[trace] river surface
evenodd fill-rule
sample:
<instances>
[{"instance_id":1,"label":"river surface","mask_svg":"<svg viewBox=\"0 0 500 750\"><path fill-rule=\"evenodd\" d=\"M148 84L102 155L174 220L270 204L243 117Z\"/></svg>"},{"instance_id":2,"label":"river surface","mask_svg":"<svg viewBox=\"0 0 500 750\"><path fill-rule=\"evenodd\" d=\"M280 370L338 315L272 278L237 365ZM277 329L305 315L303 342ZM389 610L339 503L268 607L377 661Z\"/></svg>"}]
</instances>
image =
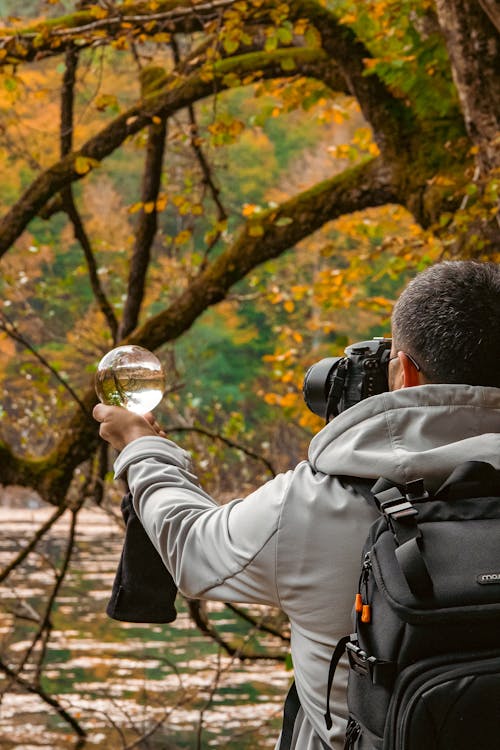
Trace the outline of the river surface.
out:
<instances>
[{"instance_id":1,"label":"river surface","mask_svg":"<svg viewBox=\"0 0 500 750\"><path fill-rule=\"evenodd\" d=\"M170 625L141 625L115 622L104 614L121 549L122 531L102 510L80 510L77 532L77 545L65 583L58 596L52 620L53 630L47 649L41 685L46 692L54 695L87 732L84 750L121 750L134 747L156 750L177 750L181 748L222 748L243 750L274 747L279 731L283 699L291 677L283 664L273 660L243 662L230 657L193 625L181 597L177 598L179 617ZM37 625L25 617L41 611L41 604L55 576L49 560L60 562L69 528L68 513L56 523L23 565L0 591L0 638L2 659L12 666L23 656ZM0 706L0 750L75 749L75 735L57 713L36 695L13 687L3 694ZM0 569L4 567L53 510L0 509ZM288 650L280 640L259 633L221 604L209 603L210 619L224 637L262 652ZM0 690L5 691L6 679L0 676ZM138 738L152 731L151 735L137 744Z\"/></svg>"}]
</instances>

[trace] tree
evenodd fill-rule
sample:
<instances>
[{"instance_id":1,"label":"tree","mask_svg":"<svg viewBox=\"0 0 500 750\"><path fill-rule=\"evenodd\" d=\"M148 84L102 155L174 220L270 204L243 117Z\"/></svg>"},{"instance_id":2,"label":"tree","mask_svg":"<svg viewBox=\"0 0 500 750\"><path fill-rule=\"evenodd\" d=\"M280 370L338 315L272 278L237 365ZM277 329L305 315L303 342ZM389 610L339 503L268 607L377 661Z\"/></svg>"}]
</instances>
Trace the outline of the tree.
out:
<instances>
[{"instance_id":1,"label":"tree","mask_svg":"<svg viewBox=\"0 0 500 750\"><path fill-rule=\"evenodd\" d=\"M70 487L78 488L79 503L89 492L99 498L108 463L102 453L95 459L99 439L91 411L96 399L89 372L101 352L119 342L135 343L154 350L180 337L209 308L221 302L259 266L285 253L329 222L374 207L397 205L408 211L443 255L496 259L499 250L498 205L500 159L500 74L498 68L500 34L496 3L485 0L475 4L462 0L383 0L323 2L312 0L212 0L189 3L179 0L146 0L120 3L80 3L63 16L53 6L48 18L16 19L0 31L0 61L6 98L0 141L5 160L16 167L4 190L5 213L0 221L0 255L6 280L18 277L26 290L30 283L42 284L46 263L57 263L71 299L71 278L83 276L75 241L83 252L88 289L70 315L84 322L75 336L56 310L50 336L23 307L25 300L18 287L2 313L2 326L11 343L3 343L11 388L4 410L23 423L15 405L26 381L18 382L20 351L38 371L40 392L29 416L58 423L57 436L35 455L20 444L19 431L4 420L0 442L1 482L34 487L47 502L64 509ZM305 112L320 101L340 110L349 102L359 107L369 136L363 146L353 146L355 162L340 161L323 180L259 211L253 205L231 206L213 146L232 142L249 132L248 125L223 105L240 91L271 96L282 103L269 114L302 107ZM121 239L128 255L126 269L120 255L114 278L104 262L113 258L105 225L91 229L85 203L119 163L122 177L129 159L136 169L139 152L130 150L130 143L144 145L143 179ZM33 154L18 117L31 117L35 108L24 95L30 77L42 75L59 87L59 143L49 139ZM89 64L98 56L112 87L93 95L94 119L84 120L89 103L82 100ZM185 166L168 134L189 144L197 166ZM60 232L62 251L43 239L47 221ZM38 237L28 275L16 263L30 252L32 237ZM56 419L49 406L69 393L70 401ZM92 469L83 489L75 473L85 461ZM166 292L159 289L162 273L173 280ZM123 179L122 192L133 195L132 179ZM206 100L214 103L210 118L200 107Z\"/></svg>"},{"instance_id":2,"label":"tree","mask_svg":"<svg viewBox=\"0 0 500 750\"><path fill-rule=\"evenodd\" d=\"M290 3L203 3L195 9L174 1L109 6L91 5L69 15L1 31L3 67L9 69L48 57L66 56L61 101L61 157L35 177L0 222L0 253L12 252L17 240L36 215L66 211L85 252L94 295L116 342L119 337L154 349L184 332L206 308L219 302L250 270L287 249L332 218L367 207L394 202L403 204L423 227L446 227L444 241L472 256L494 255L499 243L495 218L498 160L499 76L495 66L499 33L484 7L463 2L423 3L412 11L407 3L367 4L356 21L356 3L340 5L343 15L309 0ZM198 101L228 89L268 78L290 77L291 73L321 81L334 97L341 91L356 98L381 154L366 160L242 225L233 242L204 264L173 303L147 320L139 321L149 254L157 224L160 171L168 119ZM83 178L88 180L98 165L131 137L144 130L149 133L139 221L130 266L127 296L122 321L118 321L99 282L93 254L72 195L71 186ZM150 66L142 69L142 98L81 144L72 144L74 72L80 50L106 45L136 48L138 44L168 45L174 50L171 68L163 71ZM42 461L14 455L7 445L2 445L4 481L36 485L55 505L62 500L75 468L96 448L95 428L88 416L95 397L91 388L81 395L80 404L56 449ZM415 93L418 87L451 74L444 64L440 34L445 38L459 102L455 101L451 85L439 119L432 101L426 112L426 96ZM396 27L399 40L385 57L377 56L385 30L406 10L415 21L405 29ZM411 34L414 42L406 61L415 65L411 90L399 89L408 72L401 48ZM372 11L378 22L364 21ZM439 49L432 60L431 45Z\"/></svg>"}]
</instances>

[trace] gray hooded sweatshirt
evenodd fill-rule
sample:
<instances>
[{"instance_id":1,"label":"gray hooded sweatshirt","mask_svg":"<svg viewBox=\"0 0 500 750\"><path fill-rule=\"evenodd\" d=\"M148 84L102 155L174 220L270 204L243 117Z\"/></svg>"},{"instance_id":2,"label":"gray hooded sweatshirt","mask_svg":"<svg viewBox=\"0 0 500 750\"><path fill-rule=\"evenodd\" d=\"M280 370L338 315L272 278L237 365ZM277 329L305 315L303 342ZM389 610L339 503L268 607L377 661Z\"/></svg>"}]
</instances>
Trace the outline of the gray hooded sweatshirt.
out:
<instances>
[{"instance_id":1,"label":"gray hooded sweatshirt","mask_svg":"<svg viewBox=\"0 0 500 750\"><path fill-rule=\"evenodd\" d=\"M142 437L127 445L115 462L116 477L127 476L137 514L179 588L186 596L227 601L272 604L284 610L291 623L291 648L296 684L302 707L295 723L293 746L296 750L322 750L319 736L336 750L342 747L346 716L345 689L347 676L345 663L339 666L332 695L333 728L328 732L324 723L329 660L338 639L352 630L352 608L359 574L361 549L376 512L347 483L336 478L342 475L370 478L386 477L400 483L423 477L429 490L437 489L457 464L472 459L488 461L500 469L500 389L453 385L427 385L403 389L369 398L339 415L314 437L310 445L308 460L300 463L294 470L281 474L245 498L220 506L200 487L186 453L171 441L158 437Z\"/></svg>"}]
</instances>

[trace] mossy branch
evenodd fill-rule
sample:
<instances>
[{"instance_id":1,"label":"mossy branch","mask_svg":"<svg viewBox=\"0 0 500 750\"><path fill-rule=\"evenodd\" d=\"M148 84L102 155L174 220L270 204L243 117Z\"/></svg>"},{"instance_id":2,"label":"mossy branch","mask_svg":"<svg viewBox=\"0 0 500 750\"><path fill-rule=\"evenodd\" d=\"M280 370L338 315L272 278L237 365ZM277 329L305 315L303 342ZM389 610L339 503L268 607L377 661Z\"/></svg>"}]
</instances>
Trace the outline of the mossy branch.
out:
<instances>
[{"instance_id":1,"label":"mossy branch","mask_svg":"<svg viewBox=\"0 0 500 750\"><path fill-rule=\"evenodd\" d=\"M80 49L98 44L108 44L121 35L133 38L142 35L153 37L160 33L189 33L202 30L205 24L215 18L225 9L231 6L235 0L204 0L197 2L191 2L184 0L157 0L154 11L148 2L125 3L108 9L99 5L52 19L47 19L22 28L0 28L0 65L28 62L49 56L62 54L69 43L73 43Z\"/></svg>"},{"instance_id":2,"label":"mossy branch","mask_svg":"<svg viewBox=\"0 0 500 750\"><path fill-rule=\"evenodd\" d=\"M155 116L168 117L194 102L236 85L236 81L249 76L265 78L290 77L290 71L284 61L292 59L295 66L294 73L321 78L329 67L325 53L315 49L300 48L296 49L277 50L272 54L259 52L219 61L209 68L202 68L183 78L171 76L166 86L158 92L150 95L117 117L105 128L85 143L80 149L69 154L42 173L34 180L17 202L0 221L0 257L9 249L30 222L41 210L50 198L59 192L66 186L81 179L118 148L129 137L134 135L152 123Z\"/></svg>"}]
</instances>

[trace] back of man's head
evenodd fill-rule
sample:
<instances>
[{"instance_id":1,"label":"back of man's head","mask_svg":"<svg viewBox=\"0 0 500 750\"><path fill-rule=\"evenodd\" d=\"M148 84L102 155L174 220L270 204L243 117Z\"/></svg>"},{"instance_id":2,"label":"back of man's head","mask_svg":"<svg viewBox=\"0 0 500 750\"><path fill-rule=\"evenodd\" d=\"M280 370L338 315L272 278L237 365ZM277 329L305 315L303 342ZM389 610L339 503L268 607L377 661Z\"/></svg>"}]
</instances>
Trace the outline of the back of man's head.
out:
<instances>
[{"instance_id":1,"label":"back of man's head","mask_svg":"<svg viewBox=\"0 0 500 750\"><path fill-rule=\"evenodd\" d=\"M392 318L392 333L395 350L410 354L420 366L425 379L432 383L457 383L500 387L500 265L492 263L479 263L471 261L451 261L437 264L418 275L408 284L395 305Z\"/></svg>"}]
</instances>

